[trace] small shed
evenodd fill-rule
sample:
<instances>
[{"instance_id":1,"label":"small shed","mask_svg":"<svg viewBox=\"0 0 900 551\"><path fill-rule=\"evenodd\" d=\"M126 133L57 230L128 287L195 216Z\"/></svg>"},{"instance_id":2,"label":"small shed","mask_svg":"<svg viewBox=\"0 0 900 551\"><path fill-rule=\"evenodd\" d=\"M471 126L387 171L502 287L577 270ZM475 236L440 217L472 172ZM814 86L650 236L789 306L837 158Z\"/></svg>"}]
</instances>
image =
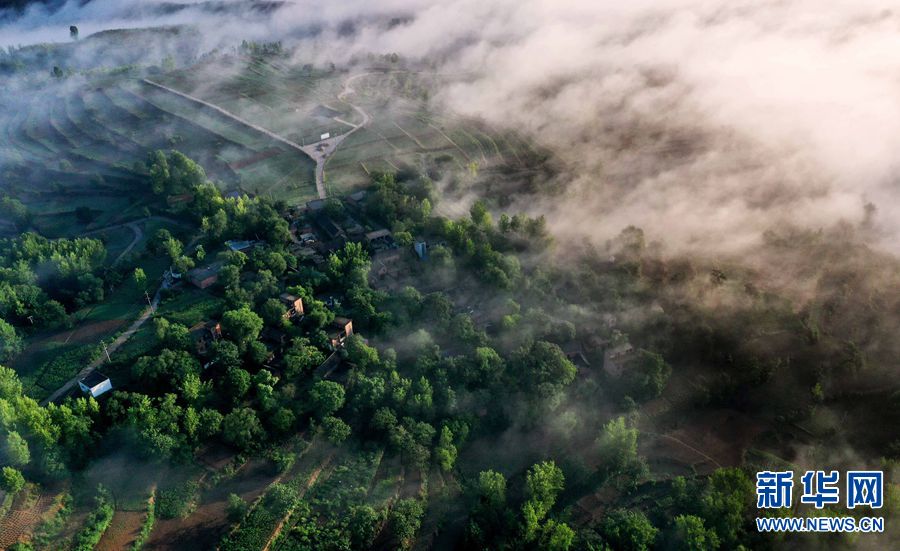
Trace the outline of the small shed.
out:
<instances>
[{"instance_id":1,"label":"small shed","mask_svg":"<svg viewBox=\"0 0 900 551\"><path fill-rule=\"evenodd\" d=\"M194 285L201 289L205 289L215 284L218 280L219 272L223 265L223 262L217 262L208 266L207 266L194 269L188 272L188 280Z\"/></svg>"},{"instance_id":2,"label":"small shed","mask_svg":"<svg viewBox=\"0 0 900 551\"><path fill-rule=\"evenodd\" d=\"M304 308L302 298L301 298L289 293L282 293L279 297L286 310L282 316L286 319L290 319L304 314Z\"/></svg>"},{"instance_id":3,"label":"small shed","mask_svg":"<svg viewBox=\"0 0 900 551\"><path fill-rule=\"evenodd\" d=\"M344 317L336 317L332 324L332 330L329 336L329 340L332 347L334 349L341 347L349 336L353 334L353 329L352 320Z\"/></svg>"},{"instance_id":4,"label":"small shed","mask_svg":"<svg viewBox=\"0 0 900 551\"><path fill-rule=\"evenodd\" d=\"M95 370L78 382L80 388L84 393L88 393L95 398L113 389L110 379L100 372Z\"/></svg>"}]
</instances>

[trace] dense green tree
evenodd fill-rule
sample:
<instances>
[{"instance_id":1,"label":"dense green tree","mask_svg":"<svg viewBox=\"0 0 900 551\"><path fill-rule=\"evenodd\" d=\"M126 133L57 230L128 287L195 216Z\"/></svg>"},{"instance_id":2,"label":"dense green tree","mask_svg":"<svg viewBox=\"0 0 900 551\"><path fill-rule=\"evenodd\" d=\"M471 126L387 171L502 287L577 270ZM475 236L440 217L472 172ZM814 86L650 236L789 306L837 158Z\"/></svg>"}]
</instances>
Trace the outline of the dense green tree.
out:
<instances>
[{"instance_id":1,"label":"dense green tree","mask_svg":"<svg viewBox=\"0 0 900 551\"><path fill-rule=\"evenodd\" d=\"M147 163L147 170L150 177L151 188L155 194L176 194L188 192L207 182L205 172L201 166L180 152L173 150L166 155L164 151L157 150L150 154Z\"/></svg>"},{"instance_id":2,"label":"dense green tree","mask_svg":"<svg viewBox=\"0 0 900 551\"><path fill-rule=\"evenodd\" d=\"M263 327L263 320L254 312L246 306L240 309L227 311L223 314L221 323L223 331L234 340L240 349L245 349L249 342L257 339Z\"/></svg>"},{"instance_id":3,"label":"dense green tree","mask_svg":"<svg viewBox=\"0 0 900 551\"><path fill-rule=\"evenodd\" d=\"M261 423L255 411L250 408L244 407L232 411L225 416L222 422L223 439L243 450L248 450L259 447L266 435Z\"/></svg>"},{"instance_id":4,"label":"dense green tree","mask_svg":"<svg viewBox=\"0 0 900 551\"><path fill-rule=\"evenodd\" d=\"M286 376L290 379L294 379L302 374L310 372L320 365L325 361L325 356L321 351L310 343L309 339L302 337L294 339L291 347L285 354L284 359Z\"/></svg>"},{"instance_id":5,"label":"dense green tree","mask_svg":"<svg viewBox=\"0 0 900 551\"><path fill-rule=\"evenodd\" d=\"M243 369L238 367L230 367L226 372L224 383L228 393L236 403L246 395L250 388L252 380L250 373Z\"/></svg>"},{"instance_id":6,"label":"dense green tree","mask_svg":"<svg viewBox=\"0 0 900 551\"><path fill-rule=\"evenodd\" d=\"M575 539L575 532L567 524L550 519L545 524L541 529L541 534L538 544L540 549L548 551L566 551L571 547Z\"/></svg>"},{"instance_id":7,"label":"dense green tree","mask_svg":"<svg viewBox=\"0 0 900 551\"><path fill-rule=\"evenodd\" d=\"M321 423L321 427L324 434L329 441L335 444L339 444L348 438L352 432L350 426L340 418L332 416L326 416Z\"/></svg>"},{"instance_id":8,"label":"dense green tree","mask_svg":"<svg viewBox=\"0 0 900 551\"><path fill-rule=\"evenodd\" d=\"M0 201L0 214L14 223L18 229L23 230L30 224L32 216L25 205L18 199L8 196L4 196Z\"/></svg>"},{"instance_id":9,"label":"dense green tree","mask_svg":"<svg viewBox=\"0 0 900 551\"><path fill-rule=\"evenodd\" d=\"M496 510L506 507L506 479L502 474L492 470L487 470L479 473L477 485L477 490L480 501L484 506Z\"/></svg>"},{"instance_id":10,"label":"dense green tree","mask_svg":"<svg viewBox=\"0 0 900 551\"><path fill-rule=\"evenodd\" d=\"M611 420L603 426L601 433L597 440L597 445L601 459L601 469L610 476L627 473L637 476L643 464L637 453L637 447L638 429L628 427L624 417L619 417Z\"/></svg>"},{"instance_id":11,"label":"dense green tree","mask_svg":"<svg viewBox=\"0 0 900 551\"><path fill-rule=\"evenodd\" d=\"M201 439L206 439L218 434L221 430L223 418L222 414L213 409L202 409L199 413L199 419L197 432Z\"/></svg>"},{"instance_id":12,"label":"dense green tree","mask_svg":"<svg viewBox=\"0 0 900 551\"><path fill-rule=\"evenodd\" d=\"M291 410L284 407L279 407L269 419L273 428L278 432L282 434L286 434L289 433L296 419L295 415Z\"/></svg>"},{"instance_id":13,"label":"dense green tree","mask_svg":"<svg viewBox=\"0 0 900 551\"><path fill-rule=\"evenodd\" d=\"M677 549L687 551L713 551L719 548L720 542L718 536L714 530L705 528L703 519L692 515L680 515L675 518L673 541Z\"/></svg>"},{"instance_id":14,"label":"dense green tree","mask_svg":"<svg viewBox=\"0 0 900 551\"><path fill-rule=\"evenodd\" d=\"M157 357L143 356L133 366L132 371L136 378L140 380L179 385L190 374L199 374L200 366L196 359L184 350L175 350L163 349ZM165 335L167 341L171 330L171 326L166 329Z\"/></svg>"},{"instance_id":15,"label":"dense green tree","mask_svg":"<svg viewBox=\"0 0 900 551\"><path fill-rule=\"evenodd\" d=\"M532 541L537 535L540 522L554 506L558 495L564 487L564 476L561 469L552 461L547 461L534 465L526 474L526 495L527 499L523 507L523 513L525 520L525 537L527 541Z\"/></svg>"},{"instance_id":16,"label":"dense green tree","mask_svg":"<svg viewBox=\"0 0 900 551\"><path fill-rule=\"evenodd\" d=\"M518 350L511 361L508 373L518 385L536 397L546 399L552 397L574 380L576 373L576 367L566 357L558 345L542 341L537 341Z\"/></svg>"},{"instance_id":17,"label":"dense green tree","mask_svg":"<svg viewBox=\"0 0 900 551\"><path fill-rule=\"evenodd\" d=\"M0 472L0 485L2 489L10 494L16 494L23 488L26 482L24 477L21 472L14 468L9 466L4 466Z\"/></svg>"},{"instance_id":18,"label":"dense green tree","mask_svg":"<svg viewBox=\"0 0 900 551\"><path fill-rule=\"evenodd\" d=\"M235 493L228 494L226 510L228 517L232 522L236 522L242 519L248 508L248 505L245 500Z\"/></svg>"},{"instance_id":19,"label":"dense green tree","mask_svg":"<svg viewBox=\"0 0 900 551\"><path fill-rule=\"evenodd\" d=\"M236 344L226 339L217 340L213 345L213 355L215 364L226 370L242 366L241 356L240 352Z\"/></svg>"},{"instance_id":20,"label":"dense green tree","mask_svg":"<svg viewBox=\"0 0 900 551\"><path fill-rule=\"evenodd\" d=\"M370 265L368 254L360 243L348 242L342 249L330 255L327 260L327 274L333 282L351 286L356 285L367 286L367 273Z\"/></svg>"},{"instance_id":21,"label":"dense green tree","mask_svg":"<svg viewBox=\"0 0 900 551\"><path fill-rule=\"evenodd\" d=\"M641 511L636 511L617 509L608 513L601 523L601 532L605 540L609 542L614 548L626 551L646 551L652 547L656 538L658 531Z\"/></svg>"},{"instance_id":22,"label":"dense green tree","mask_svg":"<svg viewBox=\"0 0 900 551\"><path fill-rule=\"evenodd\" d=\"M470 216L473 223L478 226L485 227L490 227L492 224L492 217L485 204L482 200L478 200L470 207Z\"/></svg>"},{"instance_id":23,"label":"dense green tree","mask_svg":"<svg viewBox=\"0 0 900 551\"><path fill-rule=\"evenodd\" d=\"M240 281L241 271L239 267L231 264L227 264L222 267L219 272L218 282L224 289L233 289L239 287Z\"/></svg>"},{"instance_id":24,"label":"dense green tree","mask_svg":"<svg viewBox=\"0 0 900 551\"><path fill-rule=\"evenodd\" d=\"M701 498L701 505L702 515L708 527L715 530L723 546L728 547L735 547L744 531L744 526L746 522L745 513L752 505L754 493L754 485L745 472L738 468L722 468L716 470L710 478L708 485Z\"/></svg>"},{"instance_id":25,"label":"dense green tree","mask_svg":"<svg viewBox=\"0 0 900 551\"><path fill-rule=\"evenodd\" d=\"M383 515L368 505L363 504L352 507L349 516L349 527L353 549L366 549L372 546L378 534Z\"/></svg>"},{"instance_id":26,"label":"dense green tree","mask_svg":"<svg viewBox=\"0 0 900 551\"><path fill-rule=\"evenodd\" d=\"M421 520L424 514L424 509L422 505L418 500L412 499L400 499L391 510L389 516L389 524L391 533L398 543L401 549L406 549L410 548L421 525Z\"/></svg>"},{"instance_id":27,"label":"dense green tree","mask_svg":"<svg viewBox=\"0 0 900 551\"><path fill-rule=\"evenodd\" d=\"M466 363L466 378L469 384L476 387L486 387L498 383L502 378L505 363L501 356L493 349L489 347L479 347L475 349L473 357Z\"/></svg>"},{"instance_id":28,"label":"dense green tree","mask_svg":"<svg viewBox=\"0 0 900 551\"><path fill-rule=\"evenodd\" d=\"M14 327L1 318L0 320L0 361L6 361L18 354L24 349L24 345L22 339L17 333Z\"/></svg>"},{"instance_id":29,"label":"dense green tree","mask_svg":"<svg viewBox=\"0 0 900 551\"><path fill-rule=\"evenodd\" d=\"M444 426L441 431L435 453L435 458L443 471L448 472L452 470L457 458L457 449L453 442L453 434L449 427Z\"/></svg>"},{"instance_id":30,"label":"dense green tree","mask_svg":"<svg viewBox=\"0 0 900 551\"><path fill-rule=\"evenodd\" d=\"M671 372L671 368L664 360L661 355L646 350L640 349L629 363L625 376L630 391L635 398L642 399L652 399L658 397L664 390Z\"/></svg>"},{"instance_id":31,"label":"dense green tree","mask_svg":"<svg viewBox=\"0 0 900 551\"><path fill-rule=\"evenodd\" d=\"M315 383L310 391L310 400L313 410L320 418L324 418L338 411L343 405L345 401L345 391L342 385L335 382L322 380Z\"/></svg>"},{"instance_id":32,"label":"dense green tree","mask_svg":"<svg viewBox=\"0 0 900 551\"><path fill-rule=\"evenodd\" d=\"M271 352L265 344L259 341L250 341L248 345L245 357L252 365L258 366L262 366L273 356Z\"/></svg>"},{"instance_id":33,"label":"dense green tree","mask_svg":"<svg viewBox=\"0 0 900 551\"><path fill-rule=\"evenodd\" d=\"M279 300L274 298L269 298L260 306L260 314L267 325L274 327L279 327L283 325L284 321L283 315L285 312L285 308Z\"/></svg>"},{"instance_id":34,"label":"dense green tree","mask_svg":"<svg viewBox=\"0 0 900 551\"><path fill-rule=\"evenodd\" d=\"M5 458L9 464L19 467L26 465L31 461L31 455L27 441L16 431L9 431L6 436L6 440L3 449Z\"/></svg>"}]
</instances>

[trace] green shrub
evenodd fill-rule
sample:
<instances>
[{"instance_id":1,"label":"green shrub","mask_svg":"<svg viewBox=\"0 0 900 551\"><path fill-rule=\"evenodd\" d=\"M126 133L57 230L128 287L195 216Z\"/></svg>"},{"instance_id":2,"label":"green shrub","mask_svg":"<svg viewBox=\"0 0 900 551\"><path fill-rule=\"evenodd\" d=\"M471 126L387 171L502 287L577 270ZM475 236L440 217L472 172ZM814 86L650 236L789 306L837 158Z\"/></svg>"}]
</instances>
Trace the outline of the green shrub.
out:
<instances>
[{"instance_id":1,"label":"green shrub","mask_svg":"<svg viewBox=\"0 0 900 551\"><path fill-rule=\"evenodd\" d=\"M156 502L156 494L155 489L147 501L147 513L138 536L131 547L132 551L137 551L141 549L148 539L155 523Z\"/></svg>"},{"instance_id":2,"label":"green shrub","mask_svg":"<svg viewBox=\"0 0 900 551\"><path fill-rule=\"evenodd\" d=\"M20 471L10 466L2 467L2 473L0 473L0 486L7 492L14 495L20 491L24 486L26 481L24 477Z\"/></svg>"},{"instance_id":3,"label":"green shrub","mask_svg":"<svg viewBox=\"0 0 900 551\"><path fill-rule=\"evenodd\" d=\"M189 481L178 486L165 490L159 492L156 507L156 512L163 518L185 518L196 508L198 498L199 484L195 481Z\"/></svg>"},{"instance_id":4,"label":"green shrub","mask_svg":"<svg viewBox=\"0 0 900 551\"><path fill-rule=\"evenodd\" d=\"M72 512L72 498L70 494L64 493L57 498L60 506L55 515L40 525L34 534L32 542L37 549L50 547L51 544L65 525Z\"/></svg>"},{"instance_id":5,"label":"green shrub","mask_svg":"<svg viewBox=\"0 0 900 551\"><path fill-rule=\"evenodd\" d=\"M73 551L92 551L99 541L109 526L114 514L114 507L110 500L108 491L100 485L98 487L98 494L95 498L96 507L87 517L84 528L74 537Z\"/></svg>"}]
</instances>

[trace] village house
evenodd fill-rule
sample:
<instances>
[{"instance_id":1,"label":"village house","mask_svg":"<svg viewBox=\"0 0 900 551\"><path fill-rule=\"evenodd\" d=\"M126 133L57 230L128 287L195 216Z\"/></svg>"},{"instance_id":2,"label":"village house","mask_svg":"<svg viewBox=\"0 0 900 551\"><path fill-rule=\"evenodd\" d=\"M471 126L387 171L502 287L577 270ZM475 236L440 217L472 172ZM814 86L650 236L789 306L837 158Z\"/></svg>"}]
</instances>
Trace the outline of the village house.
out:
<instances>
[{"instance_id":1,"label":"village house","mask_svg":"<svg viewBox=\"0 0 900 551\"><path fill-rule=\"evenodd\" d=\"M371 274L376 277L382 278L389 276L396 276L399 271L398 264L402 257L401 251L390 230L385 229L381 229L370 232L365 235L366 242L371 254L372 269Z\"/></svg>"},{"instance_id":2,"label":"village house","mask_svg":"<svg viewBox=\"0 0 900 551\"><path fill-rule=\"evenodd\" d=\"M347 216L342 223L345 232L351 240L359 241L365 233L365 228L351 216Z\"/></svg>"},{"instance_id":3,"label":"village house","mask_svg":"<svg viewBox=\"0 0 900 551\"><path fill-rule=\"evenodd\" d=\"M346 239L346 236L340 226L329 216L324 212L320 211L315 214L313 218L314 223L321 233L324 241L342 241Z\"/></svg>"},{"instance_id":4,"label":"village house","mask_svg":"<svg viewBox=\"0 0 900 551\"><path fill-rule=\"evenodd\" d=\"M224 243L229 250L233 252L246 252L255 246L256 246L257 242L256 241L242 240L229 240Z\"/></svg>"},{"instance_id":5,"label":"village house","mask_svg":"<svg viewBox=\"0 0 900 551\"><path fill-rule=\"evenodd\" d=\"M218 281L219 273L223 265L223 262L216 262L207 266L193 269L188 272L188 280L194 285L201 289L205 289L213 285Z\"/></svg>"},{"instance_id":6,"label":"village house","mask_svg":"<svg viewBox=\"0 0 900 551\"><path fill-rule=\"evenodd\" d=\"M389 250L397 249L399 246L396 242L390 230L386 229L380 229L365 234L365 239L368 246L373 253Z\"/></svg>"},{"instance_id":7,"label":"village house","mask_svg":"<svg viewBox=\"0 0 900 551\"><path fill-rule=\"evenodd\" d=\"M345 200L348 204L358 208L362 207L362 205L368 193L364 190L360 190L346 197Z\"/></svg>"},{"instance_id":8,"label":"village house","mask_svg":"<svg viewBox=\"0 0 900 551\"><path fill-rule=\"evenodd\" d=\"M414 243L414 251L420 260L427 260L427 244L424 240L419 240Z\"/></svg>"},{"instance_id":9,"label":"village house","mask_svg":"<svg viewBox=\"0 0 900 551\"><path fill-rule=\"evenodd\" d=\"M216 321L212 320L206 322L202 322L190 328L189 332L192 338L196 352L201 355L205 355L210 352L213 343L222 337L222 332L220 323Z\"/></svg>"},{"instance_id":10,"label":"village house","mask_svg":"<svg viewBox=\"0 0 900 551\"><path fill-rule=\"evenodd\" d=\"M306 203L306 208L308 212L316 212L324 209L325 205L325 199L315 199Z\"/></svg>"},{"instance_id":11,"label":"village house","mask_svg":"<svg viewBox=\"0 0 900 551\"><path fill-rule=\"evenodd\" d=\"M332 324L332 330L329 334L329 342L333 350L341 347L349 336L353 334L352 320L342 317L336 317Z\"/></svg>"},{"instance_id":12,"label":"village house","mask_svg":"<svg viewBox=\"0 0 900 551\"><path fill-rule=\"evenodd\" d=\"M302 317L304 313L304 308L302 299L292 294L287 293L283 293L278 297L282 303L286 308L286 310L283 315L283 319L291 319L297 317Z\"/></svg>"},{"instance_id":13,"label":"village house","mask_svg":"<svg viewBox=\"0 0 900 551\"><path fill-rule=\"evenodd\" d=\"M88 393L95 398L113 389L110 379L100 372L95 370L78 382L80 388L84 393Z\"/></svg>"},{"instance_id":14,"label":"village house","mask_svg":"<svg viewBox=\"0 0 900 551\"><path fill-rule=\"evenodd\" d=\"M616 377L620 377L625 370L627 363L634 357L635 351L631 344L626 342L609 348L604 352L604 358L603 369L609 376Z\"/></svg>"},{"instance_id":15,"label":"village house","mask_svg":"<svg viewBox=\"0 0 900 551\"><path fill-rule=\"evenodd\" d=\"M584 348L580 342L575 340L567 342L564 347L563 345L561 348L567 359L580 368L585 368L590 367L590 363L585 353Z\"/></svg>"}]
</instances>

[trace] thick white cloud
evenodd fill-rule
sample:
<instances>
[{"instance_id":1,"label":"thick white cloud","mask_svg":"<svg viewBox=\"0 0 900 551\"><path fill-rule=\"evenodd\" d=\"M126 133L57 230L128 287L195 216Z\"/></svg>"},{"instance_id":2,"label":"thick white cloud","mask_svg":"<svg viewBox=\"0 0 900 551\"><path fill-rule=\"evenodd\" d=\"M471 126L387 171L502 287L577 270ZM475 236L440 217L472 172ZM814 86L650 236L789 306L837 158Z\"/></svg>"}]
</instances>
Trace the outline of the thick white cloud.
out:
<instances>
[{"instance_id":1,"label":"thick white cloud","mask_svg":"<svg viewBox=\"0 0 900 551\"><path fill-rule=\"evenodd\" d=\"M841 220L860 221L866 200L877 204L887 246L896 249L898 226L897 154L900 144L900 49L895 46L900 24L900 6L872 0L789 1L717 0L639 0L628 2L600 0L393 0L386 2L294 1L271 15L215 16L193 8L170 15L158 15L155 2L96 0L80 8L75 2L49 17L38 10L2 29L6 43L57 36L72 22L88 31L108 27L192 22L200 26L210 46L242 38L293 37L304 56L340 61L371 51L440 59L443 72L466 75L444 88L437 98L454 110L531 132L538 140L556 150L569 169L563 176L570 187L566 197L547 206L556 231L608 236L627 224L641 225L655 237L683 245L732 247L753 242L764 229L783 220L814 227ZM392 16L405 22L389 27L383 23ZM338 31L352 20L353 33Z\"/></svg>"}]
</instances>

